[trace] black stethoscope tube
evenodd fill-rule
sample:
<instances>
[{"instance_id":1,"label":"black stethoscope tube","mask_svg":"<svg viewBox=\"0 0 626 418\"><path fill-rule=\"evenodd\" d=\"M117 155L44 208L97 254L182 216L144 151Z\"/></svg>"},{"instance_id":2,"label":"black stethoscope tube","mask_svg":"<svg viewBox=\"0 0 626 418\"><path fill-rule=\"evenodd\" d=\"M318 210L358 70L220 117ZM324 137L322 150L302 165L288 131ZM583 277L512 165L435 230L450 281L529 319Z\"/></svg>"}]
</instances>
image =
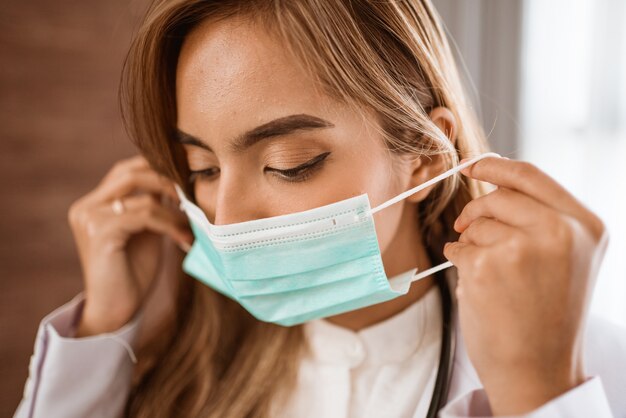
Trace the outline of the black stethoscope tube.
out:
<instances>
[{"instance_id":1,"label":"black stethoscope tube","mask_svg":"<svg viewBox=\"0 0 626 418\"><path fill-rule=\"evenodd\" d=\"M449 387L452 371L454 357L455 341L454 327L452 315L452 300L449 286L443 270L436 273L436 282L440 292L442 304L442 341L437 374L430 405L426 417L429 418L436 418L439 410L444 407L447 401Z\"/></svg>"}]
</instances>

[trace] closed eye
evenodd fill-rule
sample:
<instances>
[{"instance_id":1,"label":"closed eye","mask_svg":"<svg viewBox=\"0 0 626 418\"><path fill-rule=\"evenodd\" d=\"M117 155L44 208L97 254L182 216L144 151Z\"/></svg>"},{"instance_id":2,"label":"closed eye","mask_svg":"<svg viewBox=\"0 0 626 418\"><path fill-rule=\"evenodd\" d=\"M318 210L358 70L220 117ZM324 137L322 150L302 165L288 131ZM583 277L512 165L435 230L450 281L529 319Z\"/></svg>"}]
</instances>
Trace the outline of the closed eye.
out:
<instances>
[{"instance_id":1,"label":"closed eye","mask_svg":"<svg viewBox=\"0 0 626 418\"><path fill-rule=\"evenodd\" d=\"M330 152L325 152L304 163L292 168L286 169L278 169L270 167L265 168L265 172L273 172L285 180L293 182L298 182L307 180L313 173L316 169L321 168L321 164L330 154Z\"/></svg>"},{"instance_id":2,"label":"closed eye","mask_svg":"<svg viewBox=\"0 0 626 418\"><path fill-rule=\"evenodd\" d=\"M315 170L321 168L321 164L332 152L325 152L298 166L286 169L279 169L271 167L265 167L264 171L274 173L282 179L292 182L298 182L307 180L313 174ZM199 179L209 179L217 175L220 171L218 167L211 167L202 170L190 171L189 182L192 183Z\"/></svg>"}]
</instances>

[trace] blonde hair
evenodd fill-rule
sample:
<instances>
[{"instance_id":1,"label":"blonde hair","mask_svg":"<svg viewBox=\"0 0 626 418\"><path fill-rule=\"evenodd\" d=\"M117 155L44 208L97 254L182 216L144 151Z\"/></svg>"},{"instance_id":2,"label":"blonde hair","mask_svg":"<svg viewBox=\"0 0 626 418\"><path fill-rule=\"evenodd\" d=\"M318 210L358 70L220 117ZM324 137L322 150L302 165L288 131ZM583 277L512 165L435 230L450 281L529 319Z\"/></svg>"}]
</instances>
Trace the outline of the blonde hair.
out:
<instances>
[{"instance_id":1,"label":"blonde hair","mask_svg":"<svg viewBox=\"0 0 626 418\"><path fill-rule=\"evenodd\" d=\"M188 175L184 152L173 140L176 128L175 73L179 51L185 36L204 20L243 16L259 20L284 43L295 59L328 94L352 106L357 113L371 108L379 118L381 135L391 153L421 157L440 156L449 167L459 160L488 150L485 137L465 93L447 40L438 15L428 0L401 1L253 0L157 0L151 4L127 55L120 85L120 102L125 123L131 138L155 169L178 183L193 197L193 191L185 180ZM258 321L237 304L181 271L175 315L157 334L153 341L141 347L126 411L127 416L142 417L167 416L204 417L267 417L271 406L286 398L295 381L299 360L305 345L301 326L287 328ZM455 176L440 183L419 206L420 225L427 249L434 262L442 262L442 244L458 237L451 224L468 201L485 192L478 182ZM458 121L456 142L452 143L429 118L429 111L440 105L448 108Z\"/></svg>"}]
</instances>

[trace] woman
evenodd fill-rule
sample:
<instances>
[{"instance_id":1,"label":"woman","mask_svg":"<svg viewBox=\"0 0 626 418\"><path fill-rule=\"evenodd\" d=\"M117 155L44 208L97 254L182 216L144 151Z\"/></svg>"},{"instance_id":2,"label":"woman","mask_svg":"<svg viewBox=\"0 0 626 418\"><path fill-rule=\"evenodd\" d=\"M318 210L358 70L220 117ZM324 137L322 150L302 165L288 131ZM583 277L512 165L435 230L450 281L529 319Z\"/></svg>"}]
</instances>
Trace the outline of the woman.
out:
<instances>
[{"instance_id":1,"label":"woman","mask_svg":"<svg viewBox=\"0 0 626 418\"><path fill-rule=\"evenodd\" d=\"M425 277L400 296L298 320L285 326L256 318L256 308L226 294L232 283L221 288L190 261L210 256L208 247L195 244L207 239L181 209L194 202L212 226L228 226L317 209L366 193L373 207L424 183L469 157L486 152L486 141L462 88L452 55L435 11L428 1L205 1L156 1L150 8L125 62L122 95L125 121L142 155L117 163L96 188L73 204L68 213L84 272L85 290L41 321L23 400L15 416L112 417L377 416L511 416L626 417L624 383L626 336L595 320L585 333L589 298L608 239L602 222L549 177L530 164L493 157L482 158L459 173L410 195L375 215L375 233L386 277L391 281L449 260L456 267ZM281 293L267 309L281 309L288 299L309 305L312 298ZM310 251L257 268L309 263ZM351 295L329 292L340 303ZM490 194L486 182L498 187ZM459 308L449 315L450 302ZM350 255L351 246L338 247Z\"/></svg>"}]
</instances>

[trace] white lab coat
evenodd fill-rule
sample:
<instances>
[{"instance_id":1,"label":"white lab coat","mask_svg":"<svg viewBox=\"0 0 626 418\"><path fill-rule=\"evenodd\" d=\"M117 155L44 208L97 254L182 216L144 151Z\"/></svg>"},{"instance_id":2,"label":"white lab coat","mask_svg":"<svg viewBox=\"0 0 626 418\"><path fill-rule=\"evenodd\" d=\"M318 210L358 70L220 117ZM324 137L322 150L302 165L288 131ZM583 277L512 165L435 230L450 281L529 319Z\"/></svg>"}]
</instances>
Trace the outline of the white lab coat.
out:
<instances>
[{"instance_id":1,"label":"white lab coat","mask_svg":"<svg viewBox=\"0 0 626 418\"><path fill-rule=\"evenodd\" d=\"M72 337L72 324L83 301L82 291L75 298L46 316L40 323L23 398L13 418L29 418L120 417L128 395L133 364L133 349L144 313L140 311L129 323L114 333L76 339ZM523 416L525 418L626 418L626 330L601 319L590 317L585 338L585 361L588 380L537 409ZM475 417L487 417L491 415L486 395L464 347L461 328L457 326L454 364L447 405L439 413L440 418ZM449 280L452 285L456 279L455 268L447 270ZM431 400L428 392L418 409L424 412L424 404ZM417 411L406 416L421 418ZM345 415L332 413L333 417Z\"/></svg>"}]
</instances>

